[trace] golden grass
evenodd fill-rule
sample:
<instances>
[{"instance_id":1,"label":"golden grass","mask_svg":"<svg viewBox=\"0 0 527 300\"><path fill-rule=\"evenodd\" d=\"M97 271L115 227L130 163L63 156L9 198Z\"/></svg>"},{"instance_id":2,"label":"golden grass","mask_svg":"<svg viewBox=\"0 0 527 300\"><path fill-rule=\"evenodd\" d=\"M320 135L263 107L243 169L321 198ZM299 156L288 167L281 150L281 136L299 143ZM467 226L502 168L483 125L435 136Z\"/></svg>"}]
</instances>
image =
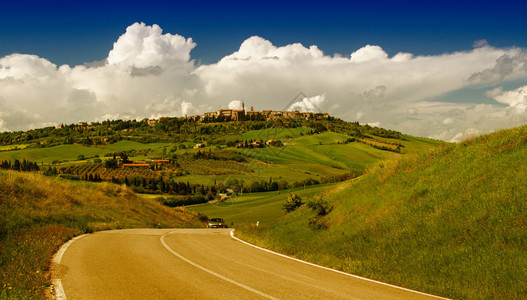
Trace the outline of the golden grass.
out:
<instances>
[{"instance_id":1,"label":"golden grass","mask_svg":"<svg viewBox=\"0 0 527 300\"><path fill-rule=\"evenodd\" d=\"M37 174L0 171L0 299L44 298L43 291L50 281L47 273L52 255L60 245L75 235L101 230L137 227L199 227L203 226L194 214L185 210L168 208L151 199L146 199L135 194L129 188L108 183L95 184L87 182L71 182L56 178L45 177Z\"/></svg>"}]
</instances>

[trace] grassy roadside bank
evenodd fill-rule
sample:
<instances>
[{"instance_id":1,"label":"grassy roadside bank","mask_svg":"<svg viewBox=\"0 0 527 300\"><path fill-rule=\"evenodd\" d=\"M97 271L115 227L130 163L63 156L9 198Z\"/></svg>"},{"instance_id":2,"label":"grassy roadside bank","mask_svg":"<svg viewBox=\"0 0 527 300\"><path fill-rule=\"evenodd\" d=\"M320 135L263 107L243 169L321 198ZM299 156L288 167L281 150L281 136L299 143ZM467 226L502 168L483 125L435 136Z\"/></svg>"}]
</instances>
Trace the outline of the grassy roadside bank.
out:
<instances>
[{"instance_id":1,"label":"grassy roadside bank","mask_svg":"<svg viewBox=\"0 0 527 300\"><path fill-rule=\"evenodd\" d=\"M186 211L168 208L154 201L137 196L126 187L103 183L95 185L87 182L74 182L51 178L32 173L22 173L0 170L0 299L37 299L45 297L43 291L49 284L49 274L47 273L52 255L64 242L76 235L100 230L141 227L198 227L202 226L194 214Z\"/></svg>"},{"instance_id":2,"label":"grassy roadside bank","mask_svg":"<svg viewBox=\"0 0 527 300\"><path fill-rule=\"evenodd\" d=\"M255 244L310 261L366 277L442 296L464 299L521 299L527 294L527 184L527 126L498 132L454 145L442 147L432 153L392 162L380 162L366 175L334 194L302 207L283 217L268 230L246 226L237 231L237 236ZM306 197L305 202L314 200Z\"/></svg>"}]
</instances>

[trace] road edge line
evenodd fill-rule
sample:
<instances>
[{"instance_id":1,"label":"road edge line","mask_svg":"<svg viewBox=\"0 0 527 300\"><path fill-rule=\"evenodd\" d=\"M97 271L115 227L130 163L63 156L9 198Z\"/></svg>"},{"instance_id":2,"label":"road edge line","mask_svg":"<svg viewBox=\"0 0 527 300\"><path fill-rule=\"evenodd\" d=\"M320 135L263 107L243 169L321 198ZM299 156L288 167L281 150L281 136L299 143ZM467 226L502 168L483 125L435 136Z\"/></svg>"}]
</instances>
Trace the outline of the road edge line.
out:
<instances>
[{"instance_id":1,"label":"road edge line","mask_svg":"<svg viewBox=\"0 0 527 300\"><path fill-rule=\"evenodd\" d=\"M51 289L52 293L51 294L53 298L53 299L62 300L67 300L67 298L64 291L61 279L52 279L51 282Z\"/></svg>"},{"instance_id":2,"label":"road edge line","mask_svg":"<svg viewBox=\"0 0 527 300\"><path fill-rule=\"evenodd\" d=\"M327 270L355 278L375 283L394 288L423 295L440 299L450 299L447 298L430 294L414 290L398 286L371 279L352 274L348 273L338 270L316 264L299 259L267 249L263 248L242 240L239 238L234 236L235 229L230 231L230 237L240 242L250 246L270 253L279 256L319 268Z\"/></svg>"},{"instance_id":3,"label":"road edge line","mask_svg":"<svg viewBox=\"0 0 527 300\"><path fill-rule=\"evenodd\" d=\"M77 236L64 243L54 255L51 262L51 283L50 287L51 295L53 299L62 300L67 300L67 298L63 288L62 282L60 278L54 278L53 274L55 273L56 265L59 265L65 252L72 243L77 240L87 235L88 234L82 234L84 235Z\"/></svg>"},{"instance_id":4,"label":"road edge line","mask_svg":"<svg viewBox=\"0 0 527 300\"><path fill-rule=\"evenodd\" d=\"M212 275L224 280L237 286L247 290L268 299L279 299L241 283L220 274L204 267L196 263L176 252L166 244L165 240L165 236L171 234L176 233L176 231L172 231L162 235L160 238L161 243L167 250L180 259Z\"/></svg>"}]
</instances>

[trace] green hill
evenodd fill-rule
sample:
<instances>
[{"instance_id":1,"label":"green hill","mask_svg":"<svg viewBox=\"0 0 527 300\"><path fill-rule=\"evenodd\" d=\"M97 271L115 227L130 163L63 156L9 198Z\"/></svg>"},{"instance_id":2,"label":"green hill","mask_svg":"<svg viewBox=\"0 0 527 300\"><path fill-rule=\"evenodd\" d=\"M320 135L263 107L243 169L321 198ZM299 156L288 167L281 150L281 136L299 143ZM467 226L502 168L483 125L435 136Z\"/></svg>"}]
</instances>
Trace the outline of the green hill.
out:
<instances>
[{"instance_id":1,"label":"green hill","mask_svg":"<svg viewBox=\"0 0 527 300\"><path fill-rule=\"evenodd\" d=\"M255 183L286 181L290 185L286 188L301 186L306 182L310 184L335 182L362 174L365 169L379 160L397 157L407 153L428 151L441 142L411 137L387 130L329 118L320 120L291 119L283 120L201 123L181 118L169 118L152 127L143 121L107 121L86 126L69 125L64 128L44 128L21 132L0 133L0 161L10 162L28 160L37 163L41 170L53 175L66 175L70 178L92 181L109 181L129 185L135 192L204 196L208 190L216 191L223 186L231 189L255 192L250 186ZM146 168L125 166L116 163L107 168L106 161L114 158L150 165ZM277 191L269 186L255 191ZM181 183L186 184L188 188L183 190L175 186ZM161 158L165 163L153 163Z\"/></svg>"},{"instance_id":2,"label":"green hill","mask_svg":"<svg viewBox=\"0 0 527 300\"><path fill-rule=\"evenodd\" d=\"M297 128L270 128L255 130L249 130L245 132L241 135L240 140L261 140L266 141L270 139L274 139L278 140L290 138L298 136L302 134L307 134L314 129L307 127L299 127Z\"/></svg>"},{"instance_id":3,"label":"green hill","mask_svg":"<svg viewBox=\"0 0 527 300\"><path fill-rule=\"evenodd\" d=\"M498 132L453 145L444 145L430 153L405 157L399 160L379 162L363 177L337 185L332 194L324 195L320 198L304 197L307 204L283 217L269 229L243 228L237 233L258 244L311 261L367 277L447 297L466 299L509 298L524 298L527 293L527 145L527 126Z\"/></svg>"},{"instance_id":4,"label":"green hill","mask_svg":"<svg viewBox=\"0 0 527 300\"><path fill-rule=\"evenodd\" d=\"M49 282L47 272L52 254L66 241L73 236L99 230L138 227L199 227L203 225L195 215L187 211L168 208L153 200L143 199L126 187L107 183L96 184L84 182L73 182L31 173L22 173L10 171L0 171L0 299L17 299L44 298L43 290Z\"/></svg>"}]
</instances>

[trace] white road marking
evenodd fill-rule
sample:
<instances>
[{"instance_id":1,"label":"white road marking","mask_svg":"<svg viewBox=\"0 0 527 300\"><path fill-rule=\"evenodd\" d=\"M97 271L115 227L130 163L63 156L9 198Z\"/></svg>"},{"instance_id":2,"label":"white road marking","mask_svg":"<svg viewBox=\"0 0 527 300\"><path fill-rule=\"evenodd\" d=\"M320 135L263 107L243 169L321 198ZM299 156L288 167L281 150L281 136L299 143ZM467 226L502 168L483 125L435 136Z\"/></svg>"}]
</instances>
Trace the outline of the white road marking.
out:
<instances>
[{"instance_id":1,"label":"white road marking","mask_svg":"<svg viewBox=\"0 0 527 300\"><path fill-rule=\"evenodd\" d=\"M355 278L391 287L398 289L415 293L423 295L440 299L449 299L446 298L413 290L398 286L362 277L348 273L338 270L333 269L312 263L308 262L292 257L279 253L257 246L249 243L238 238L234 236L234 229L230 231L230 236L234 239L240 242L255 248L289 259L302 263L319 268L327 270Z\"/></svg>"},{"instance_id":2,"label":"white road marking","mask_svg":"<svg viewBox=\"0 0 527 300\"><path fill-rule=\"evenodd\" d=\"M52 282L53 293L52 294L54 299L59 300L66 300L67 298L64 292L63 286L62 285L62 281L59 279L53 279Z\"/></svg>"},{"instance_id":3,"label":"white road marking","mask_svg":"<svg viewBox=\"0 0 527 300\"><path fill-rule=\"evenodd\" d=\"M61 279L57 278L51 280L51 288L53 293L52 294L54 298L54 299L61 300L67 300L66 294L65 294L62 283ZM60 264L61 261L64 254L67 249L74 241L86 236L86 234L75 237L64 244L63 244L53 257L52 262L52 264L56 264L56 265ZM53 271L52 274L54 273Z\"/></svg>"},{"instance_id":4,"label":"white road marking","mask_svg":"<svg viewBox=\"0 0 527 300\"><path fill-rule=\"evenodd\" d=\"M58 264L60 264L63 255L67 249L74 241L83 237L87 235L85 234L76 237L70 240L61 246L61 247L54 256L52 262Z\"/></svg>"},{"instance_id":5,"label":"white road marking","mask_svg":"<svg viewBox=\"0 0 527 300\"><path fill-rule=\"evenodd\" d=\"M208 273L226 281L245 289L266 298L271 299L279 299L241 283L231 279L213 271L202 266L188 259L176 252L168 246L165 240L165 236L177 232L176 231L163 234L160 239L164 247L173 254L184 261Z\"/></svg>"}]
</instances>

